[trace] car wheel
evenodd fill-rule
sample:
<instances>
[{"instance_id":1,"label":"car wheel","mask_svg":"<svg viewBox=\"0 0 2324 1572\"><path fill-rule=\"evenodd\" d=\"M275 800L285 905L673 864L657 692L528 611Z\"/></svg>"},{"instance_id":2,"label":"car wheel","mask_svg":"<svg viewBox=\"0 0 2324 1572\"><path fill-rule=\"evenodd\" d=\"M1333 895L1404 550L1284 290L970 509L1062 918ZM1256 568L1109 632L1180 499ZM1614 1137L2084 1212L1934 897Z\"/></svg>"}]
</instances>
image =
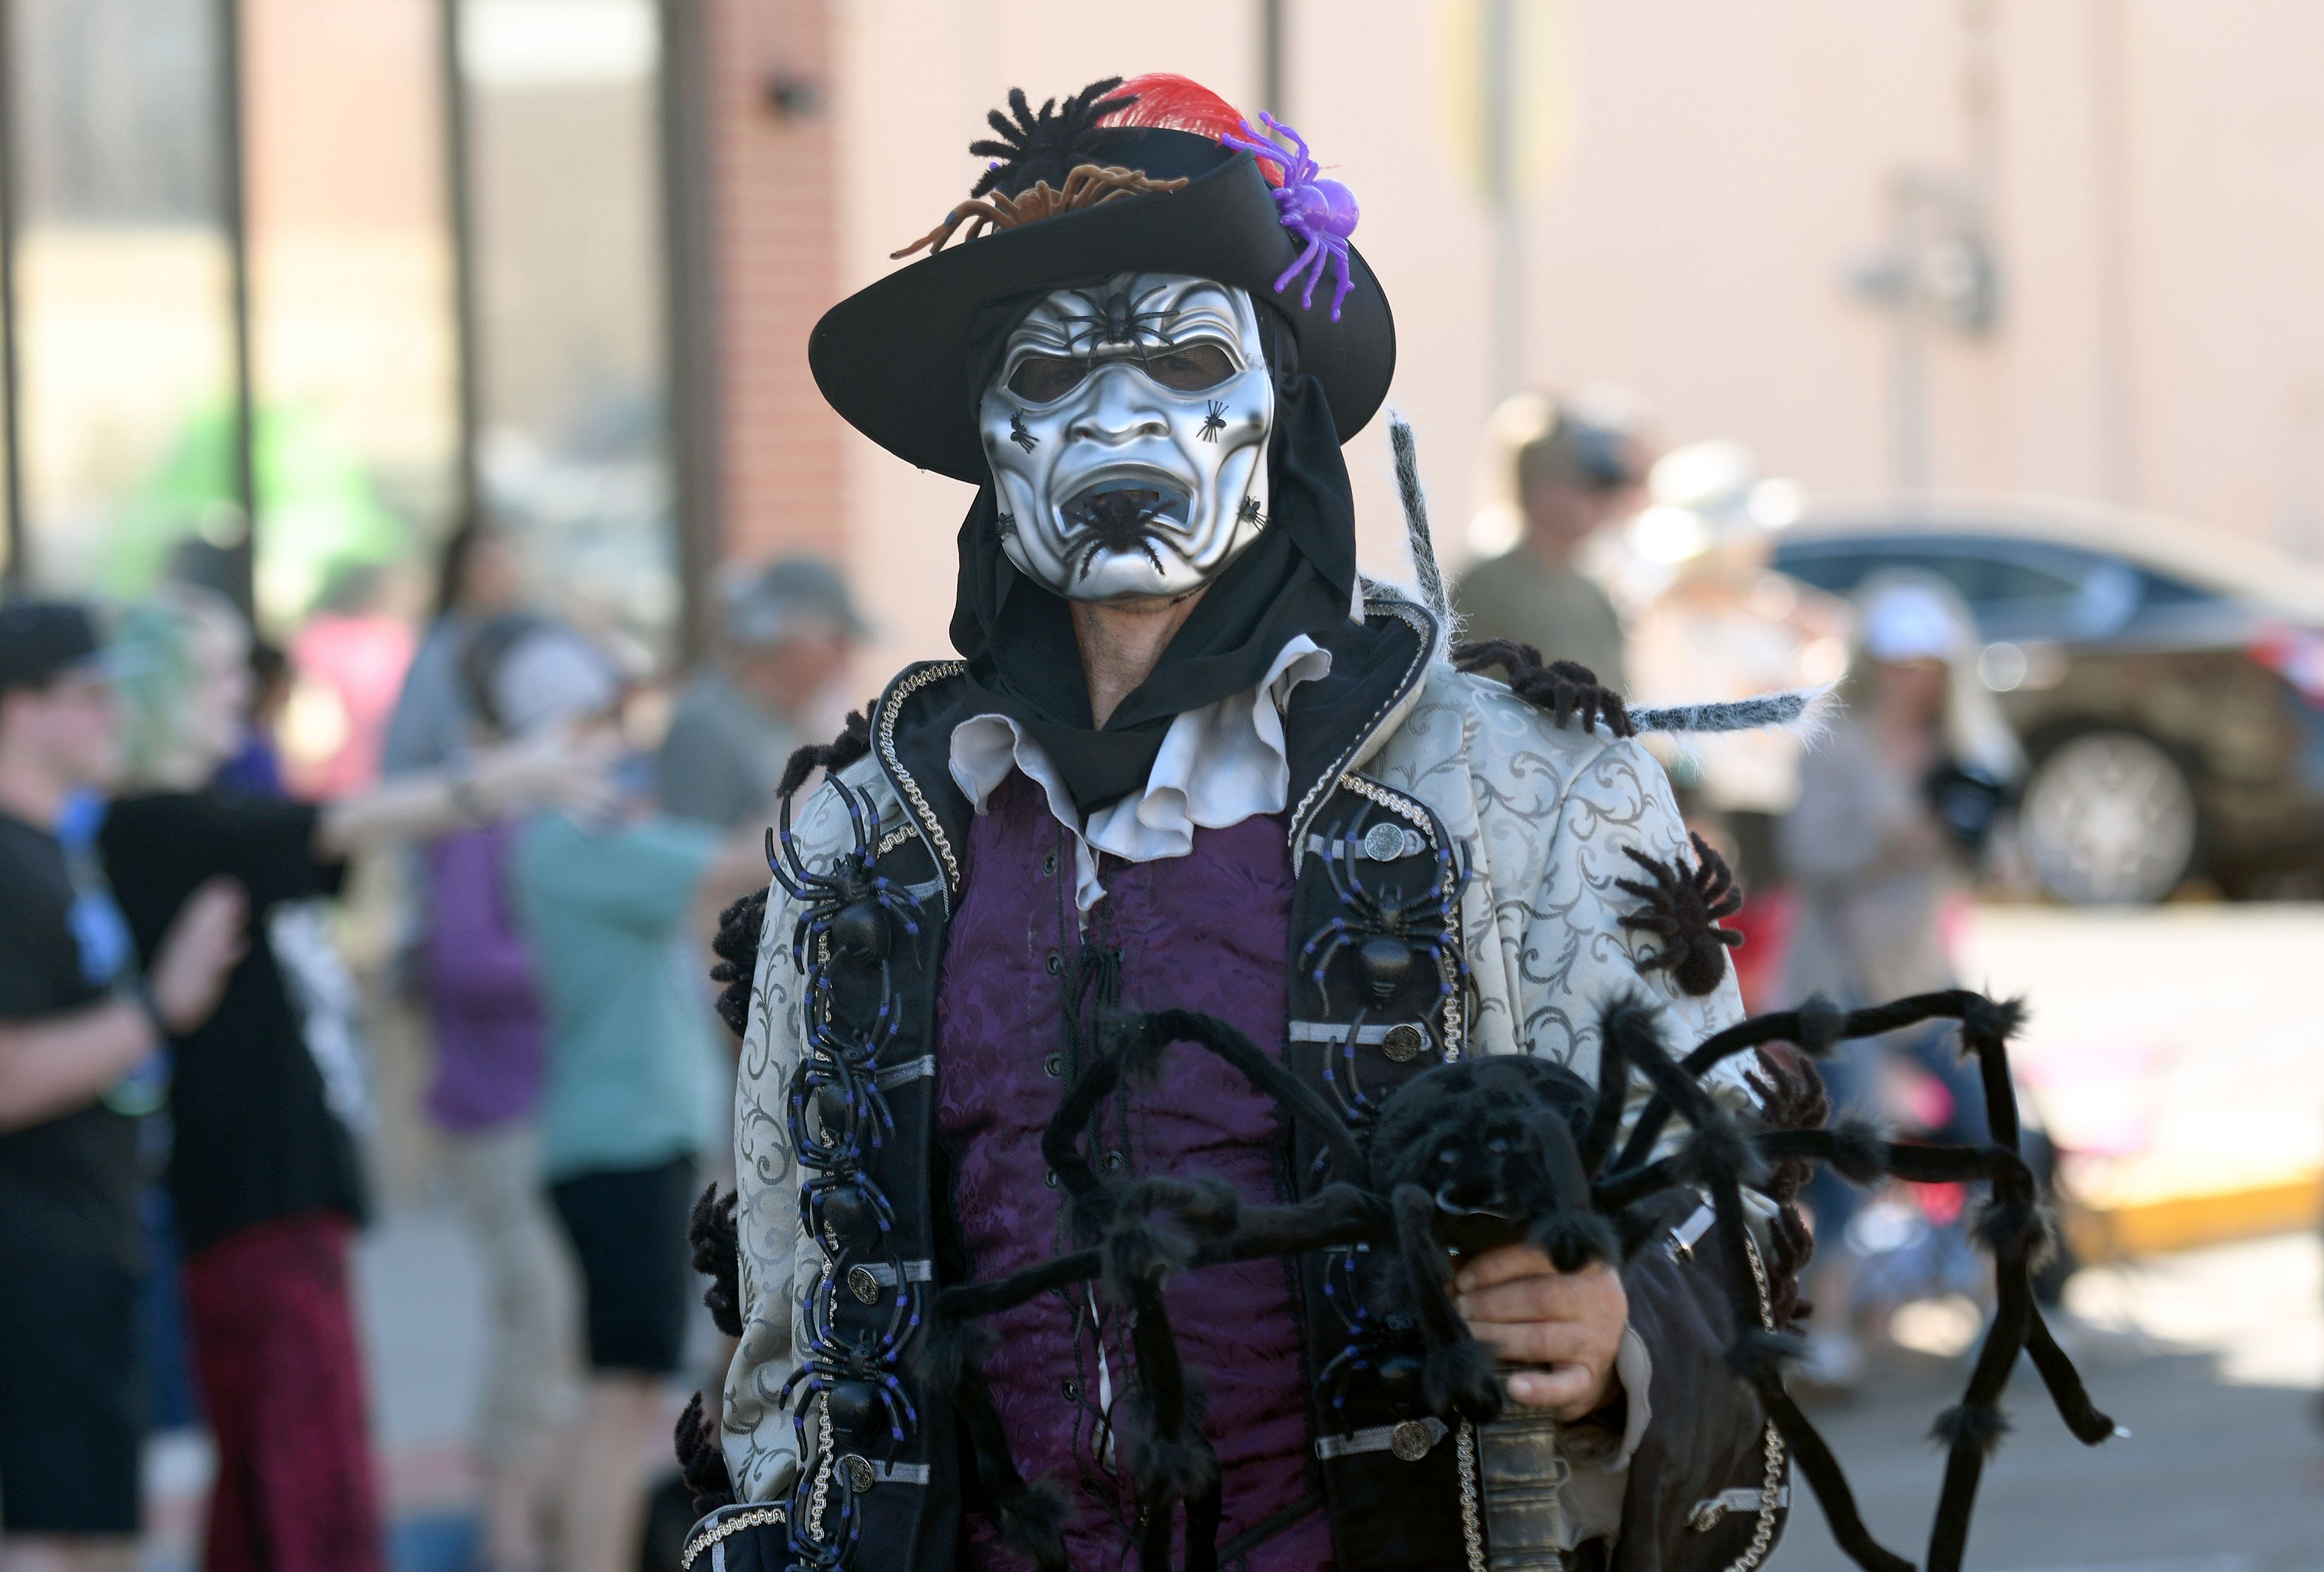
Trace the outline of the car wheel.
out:
<instances>
[{"instance_id":1,"label":"car wheel","mask_svg":"<svg viewBox=\"0 0 2324 1572\"><path fill-rule=\"evenodd\" d=\"M2103 730L2078 734L2043 755L2024 790L2019 821L2020 845L2028 868L2048 894L2067 904L2147 904L2163 900L2188 873L2195 853L2199 816L2192 782L2180 763L2154 740L2130 731Z\"/></svg>"}]
</instances>

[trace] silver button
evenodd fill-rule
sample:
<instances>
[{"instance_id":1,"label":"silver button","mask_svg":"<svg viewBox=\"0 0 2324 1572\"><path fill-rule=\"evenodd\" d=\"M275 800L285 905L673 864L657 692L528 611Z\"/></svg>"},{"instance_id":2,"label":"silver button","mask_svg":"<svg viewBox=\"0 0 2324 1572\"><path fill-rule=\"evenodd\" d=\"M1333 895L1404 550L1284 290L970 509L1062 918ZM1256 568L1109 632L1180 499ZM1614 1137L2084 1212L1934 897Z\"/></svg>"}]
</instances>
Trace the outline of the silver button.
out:
<instances>
[{"instance_id":1,"label":"silver button","mask_svg":"<svg viewBox=\"0 0 2324 1572\"><path fill-rule=\"evenodd\" d=\"M1418 1026L1406 1022L1389 1027L1382 1038L1382 1050L1387 1058L1396 1063L1407 1063L1418 1057L1426 1046L1425 1035Z\"/></svg>"},{"instance_id":2,"label":"silver button","mask_svg":"<svg viewBox=\"0 0 2324 1572\"><path fill-rule=\"evenodd\" d=\"M845 1279L850 1290L858 1300L866 1305L876 1304L881 1296L881 1285L878 1278L870 1268L859 1264L849 1269Z\"/></svg>"},{"instance_id":3,"label":"silver button","mask_svg":"<svg viewBox=\"0 0 2324 1572\"><path fill-rule=\"evenodd\" d=\"M1378 822L1370 828L1363 838L1362 845L1366 855L1374 861L1388 861L1406 855L1406 833L1403 827L1385 822Z\"/></svg>"},{"instance_id":4,"label":"silver button","mask_svg":"<svg viewBox=\"0 0 2324 1572\"><path fill-rule=\"evenodd\" d=\"M1434 1439L1429 1427L1422 1421L1408 1420L1396 1425L1389 1437L1390 1452L1400 1460L1411 1463L1425 1458L1432 1448Z\"/></svg>"},{"instance_id":5,"label":"silver button","mask_svg":"<svg viewBox=\"0 0 2324 1572\"><path fill-rule=\"evenodd\" d=\"M860 1455L849 1454L839 1458L837 1466L844 1474L849 1486L853 1493L860 1494L869 1491L876 1481L876 1474L872 1465Z\"/></svg>"}]
</instances>

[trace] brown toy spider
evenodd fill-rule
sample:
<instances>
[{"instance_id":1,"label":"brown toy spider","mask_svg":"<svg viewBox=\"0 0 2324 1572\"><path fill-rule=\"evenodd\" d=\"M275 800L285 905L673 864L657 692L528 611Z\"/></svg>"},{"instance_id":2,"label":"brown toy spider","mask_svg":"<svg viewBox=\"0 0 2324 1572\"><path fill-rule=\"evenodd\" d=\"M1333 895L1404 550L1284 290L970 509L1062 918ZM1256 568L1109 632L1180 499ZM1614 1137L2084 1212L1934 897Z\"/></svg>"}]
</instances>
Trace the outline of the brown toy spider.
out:
<instances>
[{"instance_id":1,"label":"brown toy spider","mask_svg":"<svg viewBox=\"0 0 2324 1572\"><path fill-rule=\"evenodd\" d=\"M1081 163L1069 172L1062 188L1054 188L1043 180L1014 198L997 191L988 199L972 199L956 205L940 224L908 246L890 254L899 260L920 250L939 251L967 224L964 239L975 239L989 230L1005 230L1106 202L1120 196L1175 192L1188 184L1186 178L1161 180L1122 167Z\"/></svg>"},{"instance_id":2,"label":"brown toy spider","mask_svg":"<svg viewBox=\"0 0 2324 1572\"><path fill-rule=\"evenodd\" d=\"M1574 661L1561 660L1544 663L1539 651L1531 645L1503 638L1456 644L1451 652L1451 662L1462 671L1473 672L1496 665L1506 669L1511 691L1551 714L1554 725L1562 729L1572 720L1578 719L1585 731L1601 723L1614 736L1628 737L1636 734L1621 696L1602 685L1592 670Z\"/></svg>"},{"instance_id":3,"label":"brown toy spider","mask_svg":"<svg viewBox=\"0 0 2324 1572\"><path fill-rule=\"evenodd\" d=\"M1743 935L1719 926L1720 920L1738 914L1745 901L1723 859L1698 834L1690 836L1699 861L1690 867L1683 853L1667 865L1632 847L1622 848L1646 874L1650 882L1618 880L1615 887L1646 901L1646 910L1619 919L1622 928L1653 934L1662 948L1639 961L1642 969L1667 969L1679 987L1691 995L1706 995L1717 988L1727 969L1727 949L1741 945Z\"/></svg>"}]
</instances>

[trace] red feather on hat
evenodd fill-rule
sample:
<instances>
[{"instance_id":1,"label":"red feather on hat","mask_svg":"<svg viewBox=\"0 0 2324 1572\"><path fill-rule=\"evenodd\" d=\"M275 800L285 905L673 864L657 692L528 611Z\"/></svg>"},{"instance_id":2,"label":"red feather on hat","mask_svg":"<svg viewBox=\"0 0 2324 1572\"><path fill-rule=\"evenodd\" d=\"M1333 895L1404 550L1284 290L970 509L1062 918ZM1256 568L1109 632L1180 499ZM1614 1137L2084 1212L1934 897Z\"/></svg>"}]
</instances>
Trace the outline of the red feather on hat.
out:
<instances>
[{"instance_id":1,"label":"red feather on hat","mask_svg":"<svg viewBox=\"0 0 2324 1572\"><path fill-rule=\"evenodd\" d=\"M1100 116L1099 124L1109 126L1172 129L1214 138L1248 134L1244 116L1216 93L1186 76L1170 73L1152 73L1124 79L1111 96L1136 95L1136 103ZM1259 170L1270 186L1281 185L1283 165L1260 160Z\"/></svg>"}]
</instances>

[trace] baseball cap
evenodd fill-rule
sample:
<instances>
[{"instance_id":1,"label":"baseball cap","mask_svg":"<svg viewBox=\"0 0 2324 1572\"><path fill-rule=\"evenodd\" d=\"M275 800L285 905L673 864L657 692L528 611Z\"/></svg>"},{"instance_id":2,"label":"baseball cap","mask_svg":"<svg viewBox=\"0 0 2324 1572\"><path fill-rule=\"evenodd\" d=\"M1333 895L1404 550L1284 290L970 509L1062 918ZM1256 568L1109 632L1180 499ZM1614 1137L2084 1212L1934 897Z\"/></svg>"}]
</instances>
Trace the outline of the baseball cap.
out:
<instances>
[{"instance_id":1,"label":"baseball cap","mask_svg":"<svg viewBox=\"0 0 2324 1572\"><path fill-rule=\"evenodd\" d=\"M1894 663L1924 659L1954 660L1974 646L1974 634L1954 598L1941 586L1902 578L1876 585L1861 597L1862 640L1867 652L1878 661Z\"/></svg>"},{"instance_id":2,"label":"baseball cap","mask_svg":"<svg viewBox=\"0 0 2324 1572\"><path fill-rule=\"evenodd\" d=\"M779 642L802 617L829 623L854 639L867 636L872 629L857 612L842 575L829 563L807 556L779 559L728 589L724 596L724 626L727 641L739 645L762 645Z\"/></svg>"},{"instance_id":3,"label":"baseball cap","mask_svg":"<svg viewBox=\"0 0 2324 1572\"><path fill-rule=\"evenodd\" d=\"M0 690L21 686L42 686L69 673L110 674L95 620L88 608L74 602L16 600L0 603Z\"/></svg>"},{"instance_id":4,"label":"baseball cap","mask_svg":"<svg viewBox=\"0 0 2324 1572\"><path fill-rule=\"evenodd\" d=\"M493 712L511 735L525 735L549 726L599 715L612 708L622 698L622 683L619 671L606 655L579 633L551 624L536 626L512 643L493 665L489 680Z\"/></svg>"}]
</instances>

